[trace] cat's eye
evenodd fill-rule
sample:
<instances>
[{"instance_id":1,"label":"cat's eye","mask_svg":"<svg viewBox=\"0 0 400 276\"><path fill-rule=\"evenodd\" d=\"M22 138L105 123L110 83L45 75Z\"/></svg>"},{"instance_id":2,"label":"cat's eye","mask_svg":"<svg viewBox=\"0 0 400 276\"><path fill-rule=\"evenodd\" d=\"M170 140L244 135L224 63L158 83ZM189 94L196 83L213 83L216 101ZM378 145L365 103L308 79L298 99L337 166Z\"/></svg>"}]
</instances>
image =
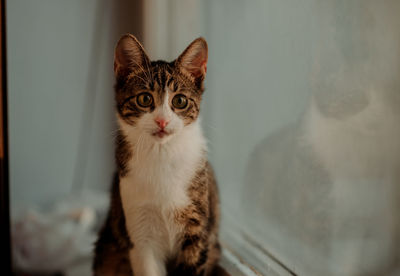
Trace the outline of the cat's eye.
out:
<instances>
[{"instance_id":1,"label":"cat's eye","mask_svg":"<svg viewBox=\"0 0 400 276\"><path fill-rule=\"evenodd\" d=\"M152 105L153 101L153 97L148 93L142 93L137 96L137 104L142 107L148 107Z\"/></svg>"},{"instance_id":2,"label":"cat's eye","mask_svg":"<svg viewBox=\"0 0 400 276\"><path fill-rule=\"evenodd\" d=\"M181 95L183 94L179 94L175 96L172 101L172 105L176 108L181 109L185 108L187 105L188 101L186 97L187 96Z\"/></svg>"}]
</instances>

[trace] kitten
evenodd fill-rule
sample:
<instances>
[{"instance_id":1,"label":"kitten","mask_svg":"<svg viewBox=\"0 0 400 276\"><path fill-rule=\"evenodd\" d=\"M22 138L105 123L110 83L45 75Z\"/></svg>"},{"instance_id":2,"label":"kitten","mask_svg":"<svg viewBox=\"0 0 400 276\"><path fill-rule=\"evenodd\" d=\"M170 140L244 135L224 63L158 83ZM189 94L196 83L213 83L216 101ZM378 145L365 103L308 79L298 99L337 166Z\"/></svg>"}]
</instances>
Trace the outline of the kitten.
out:
<instances>
[{"instance_id":1,"label":"kitten","mask_svg":"<svg viewBox=\"0 0 400 276\"><path fill-rule=\"evenodd\" d=\"M171 62L159 61L150 61L142 46L133 35L127 34L120 39L115 50L114 72L116 77L115 96L117 107L117 116L120 128L116 143L116 159L118 170L111 190L111 205L105 224L100 232L95 248L94 275L134 275L138 276L185 275L210 275L219 259L220 251L218 240L219 202L217 188L213 173L206 156L206 143L201 130L198 118L208 55L207 44L203 38L195 39L176 60Z\"/></svg>"}]
</instances>

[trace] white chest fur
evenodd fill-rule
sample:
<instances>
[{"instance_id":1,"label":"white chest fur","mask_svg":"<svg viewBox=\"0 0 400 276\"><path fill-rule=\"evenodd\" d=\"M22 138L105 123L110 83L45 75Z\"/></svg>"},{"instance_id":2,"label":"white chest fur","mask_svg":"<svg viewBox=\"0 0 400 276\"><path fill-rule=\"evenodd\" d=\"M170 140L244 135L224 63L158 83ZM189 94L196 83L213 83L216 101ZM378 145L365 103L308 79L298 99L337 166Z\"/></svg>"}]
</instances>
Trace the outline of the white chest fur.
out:
<instances>
[{"instance_id":1,"label":"white chest fur","mask_svg":"<svg viewBox=\"0 0 400 276\"><path fill-rule=\"evenodd\" d=\"M166 143L162 144L153 142L149 136L148 141L143 141L133 144L134 152L128 163L129 173L120 179L120 190L122 202L128 233L134 245L134 253L130 258L145 259L149 266L157 266L156 262L174 254L176 250L176 241L183 229L174 222L174 211L185 206L190 202L186 192L188 186L197 169L204 158L204 153L206 148L204 139L198 122L192 125L187 127L178 135ZM128 140L139 141L129 133L122 127L122 131L127 135ZM164 274L158 270L155 274ZM137 255L144 254L149 256Z\"/></svg>"}]
</instances>

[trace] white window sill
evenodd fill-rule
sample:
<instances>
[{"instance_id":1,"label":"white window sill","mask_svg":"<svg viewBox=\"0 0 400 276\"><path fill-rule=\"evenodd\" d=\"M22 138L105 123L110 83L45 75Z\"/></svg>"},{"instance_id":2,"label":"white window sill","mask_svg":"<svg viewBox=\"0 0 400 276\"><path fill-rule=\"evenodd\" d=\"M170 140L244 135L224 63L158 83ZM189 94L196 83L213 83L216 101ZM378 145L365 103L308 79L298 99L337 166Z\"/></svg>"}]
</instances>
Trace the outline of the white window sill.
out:
<instances>
[{"instance_id":1,"label":"white window sill","mask_svg":"<svg viewBox=\"0 0 400 276\"><path fill-rule=\"evenodd\" d=\"M223 250L222 252L221 265L231 276L240 276L244 275L249 276L297 276L297 273L283 263L266 248L260 244L253 238L251 233L244 226L237 223L234 218L225 213L224 216L224 222L221 229L220 239Z\"/></svg>"}]
</instances>

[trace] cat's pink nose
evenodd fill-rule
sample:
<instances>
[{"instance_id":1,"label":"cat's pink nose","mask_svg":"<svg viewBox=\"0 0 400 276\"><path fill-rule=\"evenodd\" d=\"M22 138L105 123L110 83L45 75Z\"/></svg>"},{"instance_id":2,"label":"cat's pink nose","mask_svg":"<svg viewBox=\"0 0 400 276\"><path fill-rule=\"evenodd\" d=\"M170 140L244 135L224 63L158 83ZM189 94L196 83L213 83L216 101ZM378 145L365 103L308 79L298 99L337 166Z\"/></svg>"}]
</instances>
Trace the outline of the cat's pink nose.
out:
<instances>
[{"instance_id":1,"label":"cat's pink nose","mask_svg":"<svg viewBox=\"0 0 400 276\"><path fill-rule=\"evenodd\" d=\"M156 118L155 121L160 128L163 129L168 125L169 121L165 119L161 118Z\"/></svg>"}]
</instances>

